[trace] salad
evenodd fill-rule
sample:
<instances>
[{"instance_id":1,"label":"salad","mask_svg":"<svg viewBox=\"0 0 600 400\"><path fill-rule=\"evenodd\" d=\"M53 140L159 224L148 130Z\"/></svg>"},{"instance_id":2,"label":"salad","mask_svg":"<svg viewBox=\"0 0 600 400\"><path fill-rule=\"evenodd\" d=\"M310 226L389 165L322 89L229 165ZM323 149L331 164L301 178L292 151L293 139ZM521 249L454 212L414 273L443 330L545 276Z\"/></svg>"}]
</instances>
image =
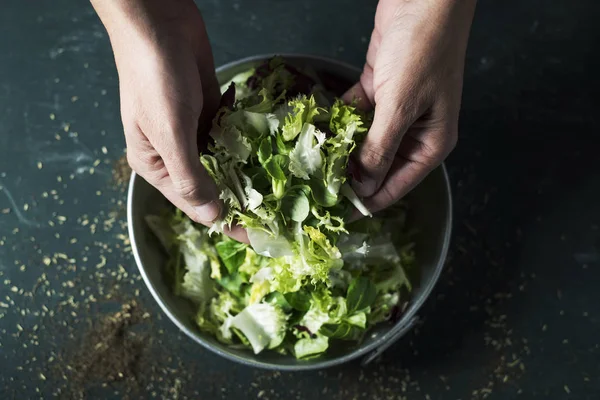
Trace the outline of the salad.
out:
<instances>
[{"instance_id":1,"label":"salad","mask_svg":"<svg viewBox=\"0 0 600 400\"><path fill-rule=\"evenodd\" d=\"M401 202L373 217L351 188L349 179L359 179L348 157L364 137L372 118L329 94L314 71L297 69L277 57L259 66L236 76L222 88L221 108L213 121L208 152L201 155L202 163L216 183L226 207L223 217L209 229L192 221L178 210L166 210L163 215L148 215L145 219L170 257L165 271L175 294L192 301L197 308L195 321L201 330L210 333L223 343L251 348L255 354L270 350L304 359L321 355L336 341L360 341L373 325L399 317L409 298L415 266L414 243L405 223L407 207ZM234 241L222 233L224 227L237 223L247 230L250 245ZM348 218L355 209L367 217L348 224Z\"/></svg>"}]
</instances>

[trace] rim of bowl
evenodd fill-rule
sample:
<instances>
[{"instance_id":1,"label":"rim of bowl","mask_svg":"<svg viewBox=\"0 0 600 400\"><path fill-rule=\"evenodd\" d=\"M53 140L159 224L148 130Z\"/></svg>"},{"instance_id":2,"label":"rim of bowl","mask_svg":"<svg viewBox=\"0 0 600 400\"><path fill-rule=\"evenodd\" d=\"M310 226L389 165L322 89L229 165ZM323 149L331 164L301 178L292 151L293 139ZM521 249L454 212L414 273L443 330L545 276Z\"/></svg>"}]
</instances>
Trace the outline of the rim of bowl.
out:
<instances>
[{"instance_id":1,"label":"rim of bowl","mask_svg":"<svg viewBox=\"0 0 600 400\"><path fill-rule=\"evenodd\" d=\"M254 360L226 352L207 342L196 332L189 329L172 313L170 308L157 291L147 274L139 253L133 226L133 195L137 174L132 171L128 187L127 210L128 231L133 255L140 274L152 296L162 310L177 327L193 340L208 350L231 361L237 362L245 365L269 370L286 371L303 371L328 368L354 360L376 349L391 340L397 340L401 337L381 335L371 343L339 357L320 361L316 359L312 362L296 365L284 365ZM422 288L422 292L412 304L409 311L394 325L390 329L408 324L416 315L430 295L438 281L445 263L450 244L453 225L453 203L449 176L445 164L443 162L439 167L442 171L446 195L448 199L446 225L442 247L439 259L431 279ZM308 61L315 60L359 73L360 69L348 63L322 56L297 53L267 53L247 57L223 64L215 70L217 74L240 65L261 61L277 56L287 59Z\"/></svg>"}]
</instances>

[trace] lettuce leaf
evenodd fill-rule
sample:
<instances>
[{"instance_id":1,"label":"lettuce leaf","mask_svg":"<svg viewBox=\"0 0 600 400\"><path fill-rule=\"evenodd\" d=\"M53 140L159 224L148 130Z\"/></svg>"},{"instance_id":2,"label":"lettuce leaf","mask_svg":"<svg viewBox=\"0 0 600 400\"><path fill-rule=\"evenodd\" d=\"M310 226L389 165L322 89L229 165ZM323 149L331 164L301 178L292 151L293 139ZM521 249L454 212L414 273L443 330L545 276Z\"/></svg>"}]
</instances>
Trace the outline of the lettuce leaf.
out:
<instances>
[{"instance_id":1,"label":"lettuce leaf","mask_svg":"<svg viewBox=\"0 0 600 400\"><path fill-rule=\"evenodd\" d=\"M278 346L284 340L287 327L287 318L284 312L276 306L266 303L255 303L244 308L241 312L231 319L228 328L234 328L240 331L250 343L255 354L259 353L265 348L273 348Z\"/></svg>"},{"instance_id":2,"label":"lettuce leaf","mask_svg":"<svg viewBox=\"0 0 600 400\"><path fill-rule=\"evenodd\" d=\"M312 337L299 339L294 346L294 353L297 359L307 359L318 355L324 353L327 349L329 345L329 340L327 336L317 334L313 339Z\"/></svg>"},{"instance_id":3,"label":"lettuce leaf","mask_svg":"<svg viewBox=\"0 0 600 400\"><path fill-rule=\"evenodd\" d=\"M325 92L320 74L294 67L275 58L232 78L222 89L220 109L213 121L208 151L200 156L201 163L215 183L225 207L222 217L209 228L193 223L179 211L172 215L147 217L147 223L169 256L166 276L173 280L174 293L190 300L197 308L196 323L223 343L251 348L256 354L270 348L302 359L319 356L327 350L332 340L361 340L370 326L398 316L399 305L408 301L413 286L406 273L417 266L413 234L405 229L407 208L400 205L373 216L353 190L349 180L360 177L357 167L351 163L350 156L363 140L372 118ZM250 245L238 243L221 233L235 224L247 229ZM352 223L346 221L354 208L369 217Z\"/></svg>"}]
</instances>

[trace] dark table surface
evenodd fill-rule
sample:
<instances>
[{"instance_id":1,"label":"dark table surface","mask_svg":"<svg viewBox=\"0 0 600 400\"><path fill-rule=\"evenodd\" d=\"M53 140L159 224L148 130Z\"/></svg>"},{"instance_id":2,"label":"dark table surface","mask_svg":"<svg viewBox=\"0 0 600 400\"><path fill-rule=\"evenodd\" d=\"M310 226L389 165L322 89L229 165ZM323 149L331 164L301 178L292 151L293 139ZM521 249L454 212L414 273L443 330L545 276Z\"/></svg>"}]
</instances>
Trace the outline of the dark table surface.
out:
<instances>
[{"instance_id":1,"label":"dark table surface","mask_svg":"<svg viewBox=\"0 0 600 400\"><path fill-rule=\"evenodd\" d=\"M0 14L0 398L19 399L72 395L74 361L90 325L133 298L150 316L152 334L142 333L148 347L139 370L145 383L132 392L130 380L88 383L87 398L130 397L150 398L245 399L597 399L600 395L600 196L598 91L599 3L589 0L575 2L530 0L515 2L481 0L476 14L467 61L459 145L448 160L455 198L455 228L450 260L438 287L422 313L422 324L364 370L357 363L318 372L277 373L243 367L203 350L163 317L141 281L127 244L123 207L126 196L122 179L113 178L113 163L123 156L124 144L119 114L117 77L107 36L88 2L62 0L33 2L4 0ZM361 65L372 25L376 1L206 1L201 3L218 64L263 52L314 53Z\"/></svg>"}]
</instances>

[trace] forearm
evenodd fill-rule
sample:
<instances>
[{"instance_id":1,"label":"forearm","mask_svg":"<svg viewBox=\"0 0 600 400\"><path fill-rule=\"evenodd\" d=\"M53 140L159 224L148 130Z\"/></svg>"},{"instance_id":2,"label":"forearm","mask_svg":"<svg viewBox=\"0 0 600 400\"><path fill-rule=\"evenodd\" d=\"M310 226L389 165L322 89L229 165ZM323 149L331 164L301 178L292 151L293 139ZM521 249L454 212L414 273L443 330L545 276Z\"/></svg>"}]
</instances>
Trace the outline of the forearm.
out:
<instances>
[{"instance_id":1,"label":"forearm","mask_svg":"<svg viewBox=\"0 0 600 400\"><path fill-rule=\"evenodd\" d=\"M154 46L167 40L171 37L188 38L195 37L198 30L202 30L204 25L198 9L192 0L91 0L91 3L106 29L115 53L125 51L135 43Z\"/></svg>"},{"instance_id":2,"label":"forearm","mask_svg":"<svg viewBox=\"0 0 600 400\"><path fill-rule=\"evenodd\" d=\"M198 14L198 10L193 1L194 0L90 0L92 5L108 32L109 36L131 29L144 32L150 34L155 31L156 27L177 23L190 17L191 15Z\"/></svg>"},{"instance_id":3,"label":"forearm","mask_svg":"<svg viewBox=\"0 0 600 400\"><path fill-rule=\"evenodd\" d=\"M458 26L463 26L465 31L469 31L475 9L477 0L380 0L379 5L389 10L394 10L386 17L394 19L398 17L403 17L420 19L425 18L432 24L441 25L446 25L449 23L459 22Z\"/></svg>"}]
</instances>

